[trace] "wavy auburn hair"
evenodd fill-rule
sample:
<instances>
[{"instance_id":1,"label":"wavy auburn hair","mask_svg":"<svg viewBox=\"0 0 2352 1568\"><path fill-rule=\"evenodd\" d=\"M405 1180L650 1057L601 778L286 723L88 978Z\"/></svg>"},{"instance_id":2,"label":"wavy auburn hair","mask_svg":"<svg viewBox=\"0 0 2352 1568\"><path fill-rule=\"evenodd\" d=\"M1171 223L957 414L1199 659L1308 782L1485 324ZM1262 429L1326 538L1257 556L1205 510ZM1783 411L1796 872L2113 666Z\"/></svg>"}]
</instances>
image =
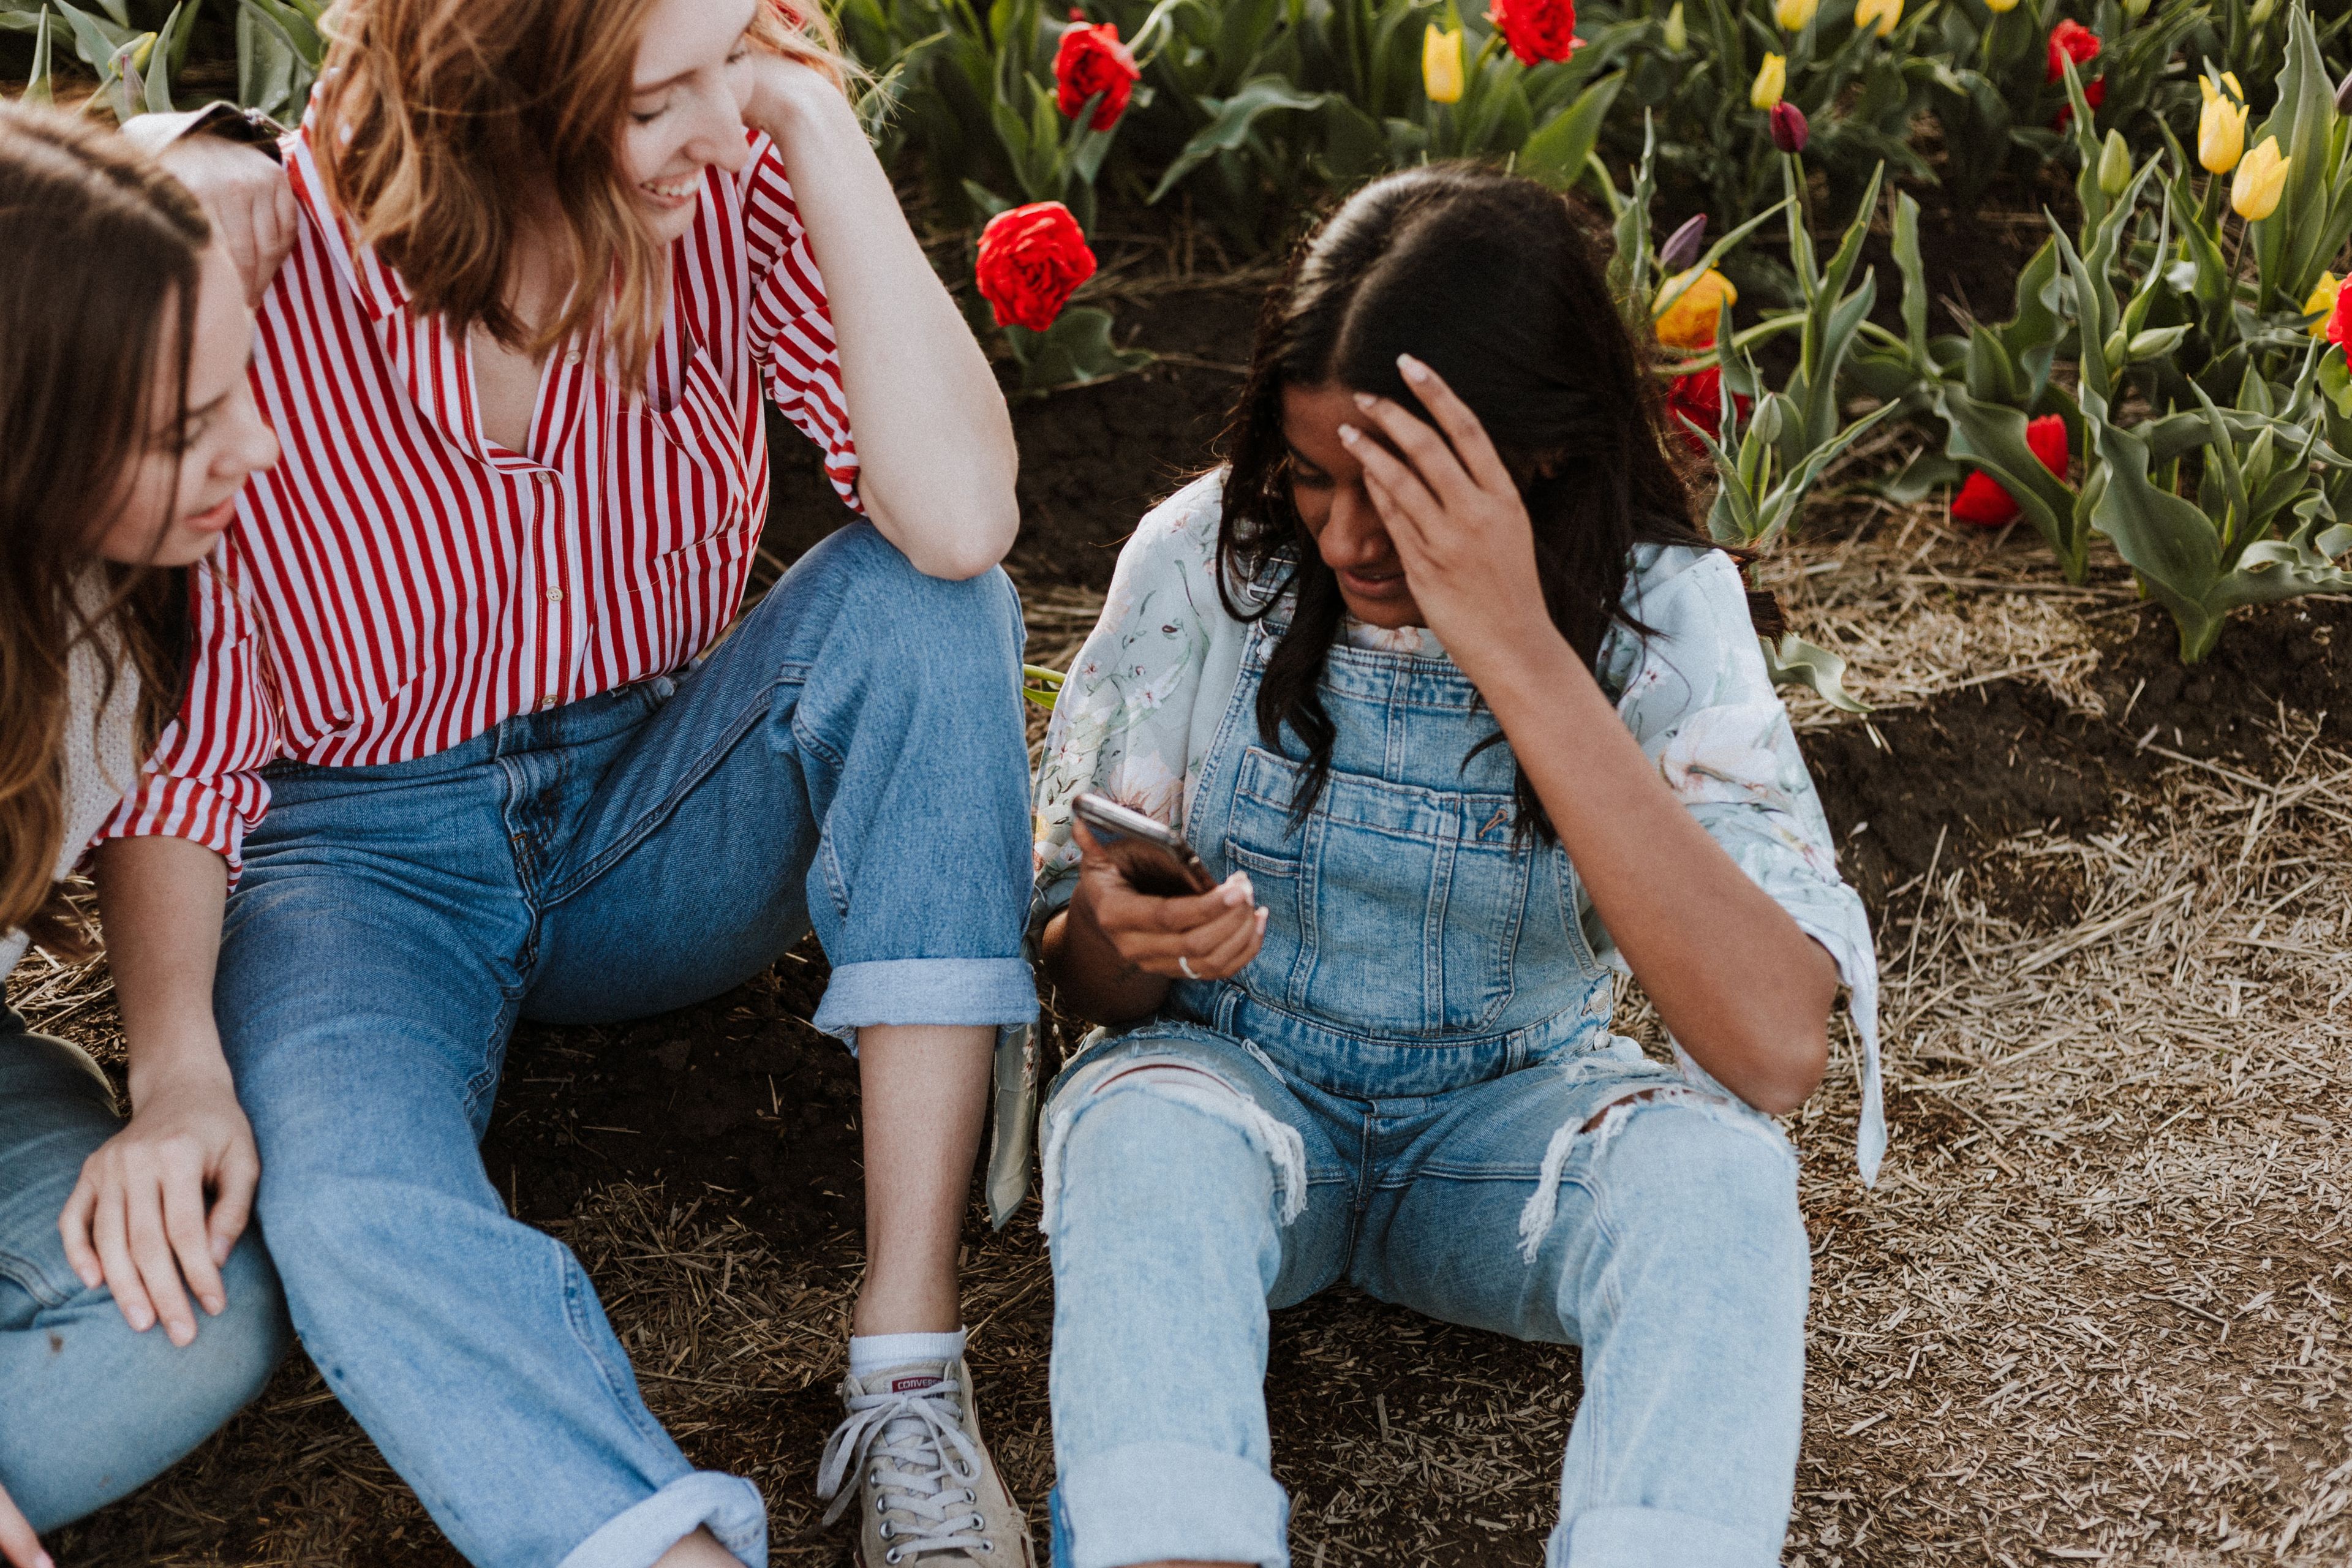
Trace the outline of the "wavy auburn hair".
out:
<instances>
[{"instance_id":1,"label":"wavy auburn hair","mask_svg":"<svg viewBox=\"0 0 2352 1568\"><path fill-rule=\"evenodd\" d=\"M1220 594L1237 618L1262 619L1287 590L1297 590L1292 623L1271 655L1255 707L1262 739L1277 752L1286 725L1307 748L1294 811L1303 821L1327 782L1336 730L1318 691L1328 655L1346 611L1338 584L1293 504L1282 405L1285 387L1346 386L1423 412L1396 365L1408 352L1433 368L1477 416L1518 484L1532 522L1538 574L1549 616L1580 661L1594 667L1612 623L1644 630L1622 605L1632 547L1642 542L1709 547L1692 521L1692 497L1663 440L1663 409L1644 354L1614 308L1601 258L1567 199L1533 181L1459 163L1424 166L1380 178L1356 192L1300 246L1262 310L1250 372L1223 443L1228 464L1218 545ZM1553 839L1549 820L1522 772L1516 787L1521 832ZM1236 605L1228 583L1260 584L1255 606Z\"/></svg>"},{"instance_id":2,"label":"wavy auburn hair","mask_svg":"<svg viewBox=\"0 0 2352 1568\"><path fill-rule=\"evenodd\" d=\"M128 664L142 679L139 720L143 752L176 707L186 636L184 573L104 566L96 548L124 500L141 456L176 427L184 410L201 260L211 228L192 195L114 132L52 111L0 102L0 931L24 928L45 947L71 954L85 944L51 881L65 829L61 758L68 706L69 655L92 639L108 658L108 691ZM97 569L110 591L94 616L82 604L83 585ZM152 423L158 376L176 393L161 427Z\"/></svg>"},{"instance_id":3,"label":"wavy auburn hair","mask_svg":"<svg viewBox=\"0 0 2352 1568\"><path fill-rule=\"evenodd\" d=\"M400 274L415 309L484 328L504 344L537 356L569 338L602 328L622 387L640 385L652 358L667 303L665 253L644 230L622 163L623 124L632 96L635 54L656 0L343 0L331 16L331 42L317 94L312 150L332 200L356 236ZM507 309L504 295L519 217L541 208L551 192L561 214L573 291L563 311L534 335ZM750 37L754 46L803 60L840 82L845 74L824 17L777 0L758 0Z\"/></svg>"}]
</instances>

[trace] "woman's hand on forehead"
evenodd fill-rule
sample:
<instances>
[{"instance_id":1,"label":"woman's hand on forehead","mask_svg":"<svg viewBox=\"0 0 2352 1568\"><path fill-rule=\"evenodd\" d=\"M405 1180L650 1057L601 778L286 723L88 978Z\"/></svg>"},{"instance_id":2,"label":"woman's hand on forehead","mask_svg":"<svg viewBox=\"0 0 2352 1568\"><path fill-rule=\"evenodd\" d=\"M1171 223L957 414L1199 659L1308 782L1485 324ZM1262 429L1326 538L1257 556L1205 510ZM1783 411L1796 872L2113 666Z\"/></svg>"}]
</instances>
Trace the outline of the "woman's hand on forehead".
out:
<instances>
[{"instance_id":1,"label":"woman's hand on forehead","mask_svg":"<svg viewBox=\"0 0 2352 1568\"><path fill-rule=\"evenodd\" d=\"M1516 482L1476 416L1433 370L1409 355L1402 355L1398 366L1434 422L1433 426L1392 400L1360 392L1354 396L1367 425L1342 425L1341 437L1363 468L1366 489L1390 533L1414 598L1431 628L1474 682L1493 657L1530 638L1558 637L1542 598L1529 517Z\"/></svg>"}]
</instances>

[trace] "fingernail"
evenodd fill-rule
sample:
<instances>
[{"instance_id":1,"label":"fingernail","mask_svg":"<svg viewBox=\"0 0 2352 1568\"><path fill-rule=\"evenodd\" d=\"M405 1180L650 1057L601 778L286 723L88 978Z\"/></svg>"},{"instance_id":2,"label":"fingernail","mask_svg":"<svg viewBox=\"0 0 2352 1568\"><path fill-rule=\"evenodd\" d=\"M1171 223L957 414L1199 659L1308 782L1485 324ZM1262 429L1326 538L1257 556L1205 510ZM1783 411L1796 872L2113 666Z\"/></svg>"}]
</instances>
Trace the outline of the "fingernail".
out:
<instances>
[{"instance_id":1,"label":"fingernail","mask_svg":"<svg viewBox=\"0 0 2352 1568\"><path fill-rule=\"evenodd\" d=\"M184 1325L173 1324L167 1327L167 1337L175 1347L184 1348L193 1342L194 1336L193 1330Z\"/></svg>"},{"instance_id":2,"label":"fingernail","mask_svg":"<svg viewBox=\"0 0 2352 1568\"><path fill-rule=\"evenodd\" d=\"M56 1568L53 1559L43 1550L37 1552L33 1560L34 1568Z\"/></svg>"},{"instance_id":3,"label":"fingernail","mask_svg":"<svg viewBox=\"0 0 2352 1568\"><path fill-rule=\"evenodd\" d=\"M225 1309L225 1300L217 1296L208 1296L203 1300L203 1304L209 1315L218 1316Z\"/></svg>"},{"instance_id":4,"label":"fingernail","mask_svg":"<svg viewBox=\"0 0 2352 1568\"><path fill-rule=\"evenodd\" d=\"M211 1245L211 1251L216 1268L225 1267L235 1243L226 1237L215 1237Z\"/></svg>"},{"instance_id":5,"label":"fingernail","mask_svg":"<svg viewBox=\"0 0 2352 1568\"><path fill-rule=\"evenodd\" d=\"M1397 363L1402 373L1407 380L1417 383L1425 380L1429 374L1425 365L1410 354L1399 354Z\"/></svg>"},{"instance_id":6,"label":"fingernail","mask_svg":"<svg viewBox=\"0 0 2352 1568\"><path fill-rule=\"evenodd\" d=\"M1255 910L1255 918L1261 932L1265 928L1271 910L1266 907L1261 906Z\"/></svg>"},{"instance_id":7,"label":"fingernail","mask_svg":"<svg viewBox=\"0 0 2352 1568\"><path fill-rule=\"evenodd\" d=\"M1343 443L1352 445L1357 441L1360 434L1353 426L1342 423L1339 428L1339 435Z\"/></svg>"},{"instance_id":8,"label":"fingernail","mask_svg":"<svg viewBox=\"0 0 2352 1568\"><path fill-rule=\"evenodd\" d=\"M1368 394L1358 392L1353 395L1353 399L1360 407L1369 411L1373 405L1373 398Z\"/></svg>"}]
</instances>

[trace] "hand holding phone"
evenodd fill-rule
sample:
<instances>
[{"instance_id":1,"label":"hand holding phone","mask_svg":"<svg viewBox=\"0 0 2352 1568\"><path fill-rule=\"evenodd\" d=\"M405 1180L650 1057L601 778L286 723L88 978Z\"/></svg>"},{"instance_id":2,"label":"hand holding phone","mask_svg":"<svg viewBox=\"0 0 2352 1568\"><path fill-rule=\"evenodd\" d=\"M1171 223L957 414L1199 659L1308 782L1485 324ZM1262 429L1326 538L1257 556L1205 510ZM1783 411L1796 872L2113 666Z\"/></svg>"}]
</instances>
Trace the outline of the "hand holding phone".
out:
<instances>
[{"instance_id":1,"label":"hand holding phone","mask_svg":"<svg viewBox=\"0 0 2352 1568\"><path fill-rule=\"evenodd\" d=\"M1247 874L1238 872L1218 884L1173 830L1097 795L1086 795L1074 806L1073 834L1084 856L1071 914L1092 924L1129 967L1170 979L1218 980L1237 973L1256 956L1268 911L1255 905Z\"/></svg>"}]
</instances>

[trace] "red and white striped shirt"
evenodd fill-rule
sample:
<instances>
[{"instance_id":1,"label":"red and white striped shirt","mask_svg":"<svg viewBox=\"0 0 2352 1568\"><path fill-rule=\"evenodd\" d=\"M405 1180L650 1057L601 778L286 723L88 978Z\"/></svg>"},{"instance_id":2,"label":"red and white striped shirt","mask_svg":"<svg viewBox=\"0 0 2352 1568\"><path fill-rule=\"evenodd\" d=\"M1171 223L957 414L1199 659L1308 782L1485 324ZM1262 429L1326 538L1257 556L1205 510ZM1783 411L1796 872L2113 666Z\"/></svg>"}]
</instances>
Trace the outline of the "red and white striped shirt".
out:
<instances>
[{"instance_id":1,"label":"red and white striped shirt","mask_svg":"<svg viewBox=\"0 0 2352 1568\"><path fill-rule=\"evenodd\" d=\"M260 767L280 757L329 765L383 764L432 754L521 712L551 708L680 668L715 641L738 611L765 515L769 479L761 393L824 448L832 485L855 508L857 468L827 304L778 151L761 134L741 173L708 172L695 227L672 248L668 312L644 395L630 398L601 374L593 340L549 356L524 453L503 448L481 432L467 340L445 319L410 312L404 281L367 248L353 247L324 195L306 127L284 143L302 229L260 310L252 384L283 448L278 468L250 483L209 570L194 573L192 676L182 712L101 838L160 834L200 841L238 865L241 840L268 805Z\"/></svg>"}]
</instances>

